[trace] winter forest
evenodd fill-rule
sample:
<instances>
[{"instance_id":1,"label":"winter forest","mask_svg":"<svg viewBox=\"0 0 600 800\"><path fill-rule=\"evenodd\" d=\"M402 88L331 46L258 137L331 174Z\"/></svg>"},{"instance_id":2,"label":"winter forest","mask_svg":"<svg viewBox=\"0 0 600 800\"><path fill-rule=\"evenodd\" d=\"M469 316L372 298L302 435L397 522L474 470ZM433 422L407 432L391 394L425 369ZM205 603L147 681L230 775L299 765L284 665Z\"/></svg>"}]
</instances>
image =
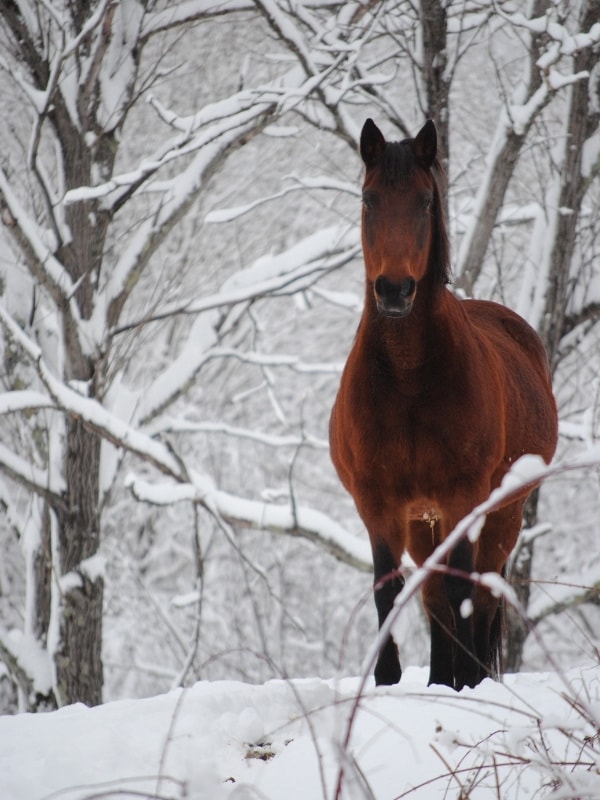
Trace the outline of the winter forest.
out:
<instances>
[{"instance_id":1,"label":"winter forest","mask_svg":"<svg viewBox=\"0 0 600 800\"><path fill-rule=\"evenodd\" d=\"M600 360L600 1L439 0L362 2L259 0L89 0L7 0L0 9L0 378L0 708L3 714L158 694L208 678L261 683L270 678L357 675L376 632L368 538L329 461L327 437L329 413L363 304L364 282L359 229L362 168L356 145L364 119L372 117L390 140L413 136L428 117L436 121L447 175L454 292L506 303L538 329L548 351L560 417L560 443L552 472L530 502L511 572L512 586L528 617L510 614L506 658L509 671L545 670L551 657L564 668L598 658L600 627L599 469ZM397 622L404 664L419 666L428 661L427 625L416 600Z\"/></svg>"}]
</instances>

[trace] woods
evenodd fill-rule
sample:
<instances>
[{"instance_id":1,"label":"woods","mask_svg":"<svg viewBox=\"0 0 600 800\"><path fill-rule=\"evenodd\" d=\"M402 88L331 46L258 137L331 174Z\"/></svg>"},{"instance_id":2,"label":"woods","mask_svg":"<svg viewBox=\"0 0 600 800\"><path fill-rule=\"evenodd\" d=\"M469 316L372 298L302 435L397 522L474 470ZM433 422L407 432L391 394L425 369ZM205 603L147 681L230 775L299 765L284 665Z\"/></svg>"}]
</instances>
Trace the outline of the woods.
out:
<instances>
[{"instance_id":1,"label":"woods","mask_svg":"<svg viewBox=\"0 0 600 800\"><path fill-rule=\"evenodd\" d=\"M326 447L327 421L340 370L360 314L362 271L358 230L360 173L357 140L364 119L371 115L391 139L413 135L427 116L435 117L447 162L453 267L457 292L506 302L538 329L549 353L562 423L561 456L593 444L597 430L598 227L600 194L600 2L593 0L563 6L538 0L525 13L518 3L400 2L288 5L271 0L214 3L99 0L84 4L10 0L0 11L0 90L5 108L0 163L2 377L0 453L3 563L0 574L0 653L21 708L36 709L80 701L93 705L144 680L146 691L213 675L263 680L274 669L335 670L356 601L369 585L370 554L354 511L332 474ZM598 556L593 540L598 484L579 476L575 485L558 477L529 515L516 586L526 601L538 553L574 588L565 608L577 605L581 627L597 634ZM555 612L557 600L539 596L528 612L538 625ZM536 527L550 521L562 531L555 546ZM359 670L361 647L346 643L343 655ZM527 632L522 630L511 664L518 669ZM375 631L359 620L353 635L363 640ZM591 553L582 576L581 552Z\"/></svg>"}]
</instances>

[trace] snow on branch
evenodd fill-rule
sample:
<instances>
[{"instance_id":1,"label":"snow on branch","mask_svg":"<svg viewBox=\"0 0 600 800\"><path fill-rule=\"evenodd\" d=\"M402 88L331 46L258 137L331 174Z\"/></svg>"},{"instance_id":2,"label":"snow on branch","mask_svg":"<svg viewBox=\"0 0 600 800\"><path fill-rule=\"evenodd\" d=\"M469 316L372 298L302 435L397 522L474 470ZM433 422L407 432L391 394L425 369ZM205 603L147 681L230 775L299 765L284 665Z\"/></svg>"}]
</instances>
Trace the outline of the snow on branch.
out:
<instances>
[{"instance_id":1,"label":"snow on branch","mask_svg":"<svg viewBox=\"0 0 600 800\"><path fill-rule=\"evenodd\" d=\"M181 0L176 3L170 3L166 8L156 12L146 14L144 20L141 32L142 41L151 36L188 23L216 16L220 16L241 11L254 10L254 3L250 0Z\"/></svg>"},{"instance_id":2,"label":"snow on branch","mask_svg":"<svg viewBox=\"0 0 600 800\"><path fill-rule=\"evenodd\" d=\"M173 141L151 157L145 159L134 169L122 174L113 176L106 182L92 186L80 186L67 192L63 198L66 205L108 197L116 193L118 198L113 203L105 202L106 209L119 204L121 190L139 186L148 178L173 161L196 153L232 131L236 136L240 135L239 126L247 126L273 109L280 98L280 92L244 92L217 105L222 105L221 114L217 111L204 121L194 118L181 122L176 126L184 135ZM171 179L158 186L153 186L153 191L172 192L178 179ZM209 124L213 126L193 134L200 126ZM154 107L160 107L156 100L150 100ZM174 125L174 118L168 117L169 124Z\"/></svg>"},{"instance_id":3,"label":"snow on branch","mask_svg":"<svg viewBox=\"0 0 600 800\"><path fill-rule=\"evenodd\" d=\"M532 19L527 18L522 13L502 14L514 26L523 28L535 35L546 34L552 41L546 52L538 59L537 63L541 70L545 70L562 56L570 56L582 50L593 46L600 42L600 21L592 25L589 31L571 34L566 27L554 20L548 14ZM498 10L503 13L499 7Z\"/></svg>"},{"instance_id":4,"label":"snow on branch","mask_svg":"<svg viewBox=\"0 0 600 800\"><path fill-rule=\"evenodd\" d=\"M286 44L290 52L294 54L307 80L295 93L290 92L282 103L282 109L286 111L296 107L310 95L317 95L321 103L305 110L305 115L308 120L326 129L332 127L321 109L326 110L332 117L336 131L354 147L358 137L358 131L351 115L347 113L340 101L344 92L333 87L333 75L337 73L343 75L343 82L353 70L357 45L349 44L343 35L335 38L331 29L326 36L309 24L305 25L306 31L301 27L301 22L306 22L306 15L301 14L301 6L289 9L275 0L256 0L256 6L281 42ZM324 46L322 39L328 40L328 47Z\"/></svg>"},{"instance_id":5,"label":"snow on branch","mask_svg":"<svg viewBox=\"0 0 600 800\"><path fill-rule=\"evenodd\" d=\"M251 290L254 297L278 294L285 292L296 291L315 281L312 276L320 275L343 266L360 252L360 236L357 226L336 225L319 230L302 239L283 252L273 255L266 255L259 258L248 267L237 272L224 282L219 293L222 298L235 297L235 293ZM205 307L203 299L192 304L191 308L197 311Z\"/></svg>"},{"instance_id":6,"label":"snow on branch","mask_svg":"<svg viewBox=\"0 0 600 800\"><path fill-rule=\"evenodd\" d=\"M508 105L504 119L504 124L507 129L506 134L512 133L520 137L525 135L540 112L548 103L553 93L589 77L589 73L585 71L567 75L563 75L554 70L548 69L545 79L534 93L526 101Z\"/></svg>"},{"instance_id":7,"label":"snow on branch","mask_svg":"<svg viewBox=\"0 0 600 800\"><path fill-rule=\"evenodd\" d=\"M295 183L269 196L260 198L246 205L222 209L214 210L208 213L205 218L206 223L220 223L234 221L264 204L280 199L290 193L307 189L330 190L337 192L344 192L360 198L360 191L356 185L330 178L329 176L321 176L313 178L302 178L292 175L287 177Z\"/></svg>"},{"instance_id":8,"label":"snow on branch","mask_svg":"<svg viewBox=\"0 0 600 800\"><path fill-rule=\"evenodd\" d=\"M36 115L42 115L47 107L49 99L48 90L44 91L37 89L24 77L23 73L0 55L0 70L4 71L19 88L25 97L31 104ZM50 85L54 85L54 80L58 63L55 59L52 67L52 71L49 82Z\"/></svg>"},{"instance_id":9,"label":"snow on branch","mask_svg":"<svg viewBox=\"0 0 600 800\"><path fill-rule=\"evenodd\" d=\"M299 373L308 374L341 374L343 362L305 362L296 356L283 354L268 354L252 351L244 352L231 348L213 347L203 351L200 343L194 339L193 329L181 354L153 383L144 394L136 415L141 425L145 425L170 405L188 389L202 368L211 361L222 359L234 359L242 363L260 367L283 367Z\"/></svg>"},{"instance_id":10,"label":"snow on branch","mask_svg":"<svg viewBox=\"0 0 600 800\"><path fill-rule=\"evenodd\" d=\"M45 696L51 692L53 685L53 671L50 656L47 649L42 647L39 641L32 635L28 635L16 630L8 631L0 627L0 658L8 667L11 673L16 679L22 691L28 696L34 693Z\"/></svg>"},{"instance_id":11,"label":"snow on branch","mask_svg":"<svg viewBox=\"0 0 600 800\"><path fill-rule=\"evenodd\" d=\"M122 204L123 190L136 189L165 166L178 159L192 155L233 131L238 136L245 135L249 130L237 130L242 126L252 126L253 121L262 120L261 127L265 127L263 117L276 111L281 115L284 104L287 111L315 90L314 79L307 80L297 68L291 70L276 82L252 89L245 89L224 99L207 104L198 112L190 116L183 117L165 108L155 97L150 96L148 101L163 122L181 134L153 155L145 159L134 169L122 174L113 176L106 182L92 186L83 186L72 189L65 194L64 201L66 205L114 196L111 202L106 201L104 205L109 210ZM172 179L160 185L153 185L152 191L164 191L172 189L176 179ZM326 78L329 70L318 74L319 82Z\"/></svg>"},{"instance_id":12,"label":"snow on branch","mask_svg":"<svg viewBox=\"0 0 600 800\"><path fill-rule=\"evenodd\" d=\"M524 80L517 85L511 100L506 102L501 111L493 139L488 151L484 172L471 211L472 219L466 230L459 247L456 270L458 286L471 294L482 266L487 247L515 165L527 134L539 114L560 90L589 78L589 71L577 71L567 68L564 74L553 68L565 56L571 56L580 49L593 47L600 39L600 23L593 25L589 33L571 36L563 26L553 21L551 14L535 19L528 19L522 14L506 14L499 9L505 19L515 26L525 29L529 35L527 69ZM542 44L534 40L544 34L550 35L550 42ZM540 57L537 47L546 48Z\"/></svg>"},{"instance_id":13,"label":"snow on branch","mask_svg":"<svg viewBox=\"0 0 600 800\"><path fill-rule=\"evenodd\" d=\"M46 499L57 507L65 507L61 494L65 487L63 481L53 472L35 466L29 458L22 458L0 442L0 467L11 479L26 487L36 494Z\"/></svg>"},{"instance_id":14,"label":"snow on branch","mask_svg":"<svg viewBox=\"0 0 600 800\"><path fill-rule=\"evenodd\" d=\"M231 348L216 348L206 353L206 360L229 358L248 364L263 367L284 367L296 372L306 374L340 374L343 368L343 362L305 362L295 355L277 354L267 354L253 351L245 352Z\"/></svg>"},{"instance_id":15,"label":"snow on branch","mask_svg":"<svg viewBox=\"0 0 600 800\"><path fill-rule=\"evenodd\" d=\"M330 444L325 440L305 433L301 436L295 435L279 435L231 425L221 422L206 421L194 422L178 418L166 419L162 418L157 423L150 426L146 429L149 434L154 435L161 433L217 434L237 439L245 439L272 448L297 448L301 446L321 450L327 450Z\"/></svg>"},{"instance_id":16,"label":"snow on branch","mask_svg":"<svg viewBox=\"0 0 600 800\"><path fill-rule=\"evenodd\" d=\"M135 429L103 407L97 400L85 397L52 375L45 363L40 348L29 339L0 305L0 323L23 350L34 365L40 379L47 390L56 408L80 420L90 429L117 447L125 449L138 455L164 473L181 480L186 475L181 463L165 445L154 440L144 433ZM11 464L7 457L6 469L10 470ZM18 467L18 462L11 462Z\"/></svg>"},{"instance_id":17,"label":"snow on branch","mask_svg":"<svg viewBox=\"0 0 600 800\"><path fill-rule=\"evenodd\" d=\"M127 480L127 484L137 499L154 505L165 506L185 501L198 503L230 523L241 524L264 530L306 538L323 548L339 560L361 571L370 572L372 568L370 547L366 541L353 536L325 514L314 509L292 504L282 505L243 498L217 489L207 476L193 473L190 483L172 484L153 484L130 475Z\"/></svg>"},{"instance_id":18,"label":"snow on branch","mask_svg":"<svg viewBox=\"0 0 600 800\"><path fill-rule=\"evenodd\" d=\"M294 292L313 284L318 278L354 258L360 250L358 231L354 228L334 226L312 234L282 253L257 259L251 266L234 274L223 285L217 294L189 302L184 306L168 308L159 315L153 315L152 320L165 318L175 313L202 314L195 322L180 353L146 390L137 418L145 425L186 391L204 365L210 360L221 358L235 358L259 366L279 366L306 373L340 372L340 364L306 364L296 357L248 353L216 347L215 319L212 315L215 309L253 300L262 297ZM151 320L143 319L118 328L114 334Z\"/></svg>"},{"instance_id":19,"label":"snow on branch","mask_svg":"<svg viewBox=\"0 0 600 800\"><path fill-rule=\"evenodd\" d=\"M114 325L127 298L135 286L151 256L175 224L186 214L204 183L222 159L226 152L245 136L256 133L264 127L275 109L273 105L259 104L254 108L237 116L233 127L221 126L219 135L213 129L205 134L203 145L190 164L177 176L161 185L161 197L152 213L133 235L129 245L117 263L104 290L104 303L96 304L95 315L102 315L96 322L103 329L105 312L110 326Z\"/></svg>"},{"instance_id":20,"label":"snow on branch","mask_svg":"<svg viewBox=\"0 0 600 800\"><path fill-rule=\"evenodd\" d=\"M248 268L240 270L227 280L216 294L190 300L183 304L173 304L156 313L126 322L112 329L111 335L117 335L149 323L163 320L177 314L193 315L246 302L269 296L280 296L303 290L311 286L322 276L345 265L360 253L359 229L335 226L312 234L282 253L261 257Z\"/></svg>"},{"instance_id":21,"label":"snow on branch","mask_svg":"<svg viewBox=\"0 0 600 800\"><path fill-rule=\"evenodd\" d=\"M600 604L600 566L596 563L595 567L575 576L563 578L551 584L547 584L543 587L543 591L529 607L529 619L533 626L537 625L549 616L556 615L588 603Z\"/></svg>"},{"instance_id":22,"label":"snow on branch","mask_svg":"<svg viewBox=\"0 0 600 800\"><path fill-rule=\"evenodd\" d=\"M52 400L42 393L30 390L16 390L0 394L0 415L18 412L27 412L45 409L56 408Z\"/></svg>"},{"instance_id":23,"label":"snow on branch","mask_svg":"<svg viewBox=\"0 0 600 800\"><path fill-rule=\"evenodd\" d=\"M278 505L245 499L217 490L209 477L193 474L190 478L184 465L166 445L137 430L102 407L96 400L83 396L54 377L45 365L39 348L25 335L4 310L0 306L0 322L31 359L56 408L80 420L90 429L115 446L132 452L173 479L173 484L154 487L142 481L128 481L135 496L146 501L161 505L188 500L201 504L218 519L233 520L258 527L298 535L317 542L342 561L364 570L371 569L368 545L351 536L331 519L316 510L302 507ZM0 462L8 472L25 481L32 472L32 467L8 452L0 444ZM282 361L298 369L300 363L291 357ZM45 474L34 477L37 487L43 485ZM26 393L32 395L28 402L41 402L35 393ZM228 350L228 355L244 358L243 354ZM264 356L263 360L272 364L273 358ZM250 361L257 360L255 355L250 354ZM22 405L26 398L21 398Z\"/></svg>"},{"instance_id":24,"label":"snow on branch","mask_svg":"<svg viewBox=\"0 0 600 800\"><path fill-rule=\"evenodd\" d=\"M0 167L0 208L5 226L15 239L21 251L25 256L28 267L31 273L49 292L58 305L62 307L67 305L74 320L79 322L79 314L75 303L72 299L76 288L67 272L45 242L43 233L25 210L16 196L4 171Z\"/></svg>"}]
</instances>

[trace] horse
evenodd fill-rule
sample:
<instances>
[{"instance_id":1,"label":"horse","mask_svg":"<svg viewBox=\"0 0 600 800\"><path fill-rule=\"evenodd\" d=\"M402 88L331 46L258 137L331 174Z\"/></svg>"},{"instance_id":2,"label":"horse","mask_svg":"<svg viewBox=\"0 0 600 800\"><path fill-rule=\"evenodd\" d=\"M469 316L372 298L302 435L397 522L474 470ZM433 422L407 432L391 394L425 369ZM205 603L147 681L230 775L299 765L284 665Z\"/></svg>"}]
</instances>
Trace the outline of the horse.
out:
<instances>
[{"instance_id":1,"label":"horse","mask_svg":"<svg viewBox=\"0 0 600 800\"><path fill-rule=\"evenodd\" d=\"M405 583L399 569L405 550L419 567L467 514L490 495L522 454L537 454L549 464L556 448L558 422L547 357L541 340L531 326L511 309L491 301L458 298L450 289L449 243L442 205L443 177L437 154L436 125L429 119L415 137L389 143L372 120L368 118L361 131L360 152L366 170L362 190L362 244L366 274L364 310L342 376L330 419L330 450L333 464L368 531L373 556L375 601L380 629ZM504 573L507 560L517 541L530 485L487 516L477 541L465 538L451 551L441 570L431 572L421 590L430 629L430 684L442 684L460 690L501 672L502 601L473 579L473 573ZM374 671L376 685L395 685L402 675L397 646L391 636L380 646Z\"/></svg>"}]
</instances>

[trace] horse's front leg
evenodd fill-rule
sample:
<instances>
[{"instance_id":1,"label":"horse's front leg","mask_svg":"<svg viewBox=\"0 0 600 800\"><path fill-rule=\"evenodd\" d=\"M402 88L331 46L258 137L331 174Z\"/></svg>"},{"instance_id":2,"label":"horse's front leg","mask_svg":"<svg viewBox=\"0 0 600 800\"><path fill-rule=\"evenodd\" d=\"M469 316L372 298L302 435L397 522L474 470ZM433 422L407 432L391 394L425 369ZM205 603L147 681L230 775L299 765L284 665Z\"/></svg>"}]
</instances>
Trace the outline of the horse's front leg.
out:
<instances>
[{"instance_id":1,"label":"horse's front leg","mask_svg":"<svg viewBox=\"0 0 600 800\"><path fill-rule=\"evenodd\" d=\"M380 629L394 606L395 599L404 586L404 579L397 571L398 567L388 546L383 543L373 543L374 576L374 597L377 610ZM376 685L390 685L398 683L401 677L401 669L397 646L390 635L380 648L374 672Z\"/></svg>"},{"instance_id":2,"label":"horse's front leg","mask_svg":"<svg viewBox=\"0 0 600 800\"><path fill-rule=\"evenodd\" d=\"M432 573L423 587L423 599L430 626L430 671L428 684L446 685L454 689L454 675L455 639L452 615L447 601L443 575L439 573Z\"/></svg>"},{"instance_id":3,"label":"horse's front leg","mask_svg":"<svg viewBox=\"0 0 600 800\"><path fill-rule=\"evenodd\" d=\"M474 614L473 601L475 597L475 590L471 575L474 569L473 546L468 539L462 539L451 553L448 560L448 570L444 577L444 587L453 618L456 640L454 650L454 687L458 692L465 686L473 687L479 683L482 664L477 656L474 639Z\"/></svg>"}]
</instances>

